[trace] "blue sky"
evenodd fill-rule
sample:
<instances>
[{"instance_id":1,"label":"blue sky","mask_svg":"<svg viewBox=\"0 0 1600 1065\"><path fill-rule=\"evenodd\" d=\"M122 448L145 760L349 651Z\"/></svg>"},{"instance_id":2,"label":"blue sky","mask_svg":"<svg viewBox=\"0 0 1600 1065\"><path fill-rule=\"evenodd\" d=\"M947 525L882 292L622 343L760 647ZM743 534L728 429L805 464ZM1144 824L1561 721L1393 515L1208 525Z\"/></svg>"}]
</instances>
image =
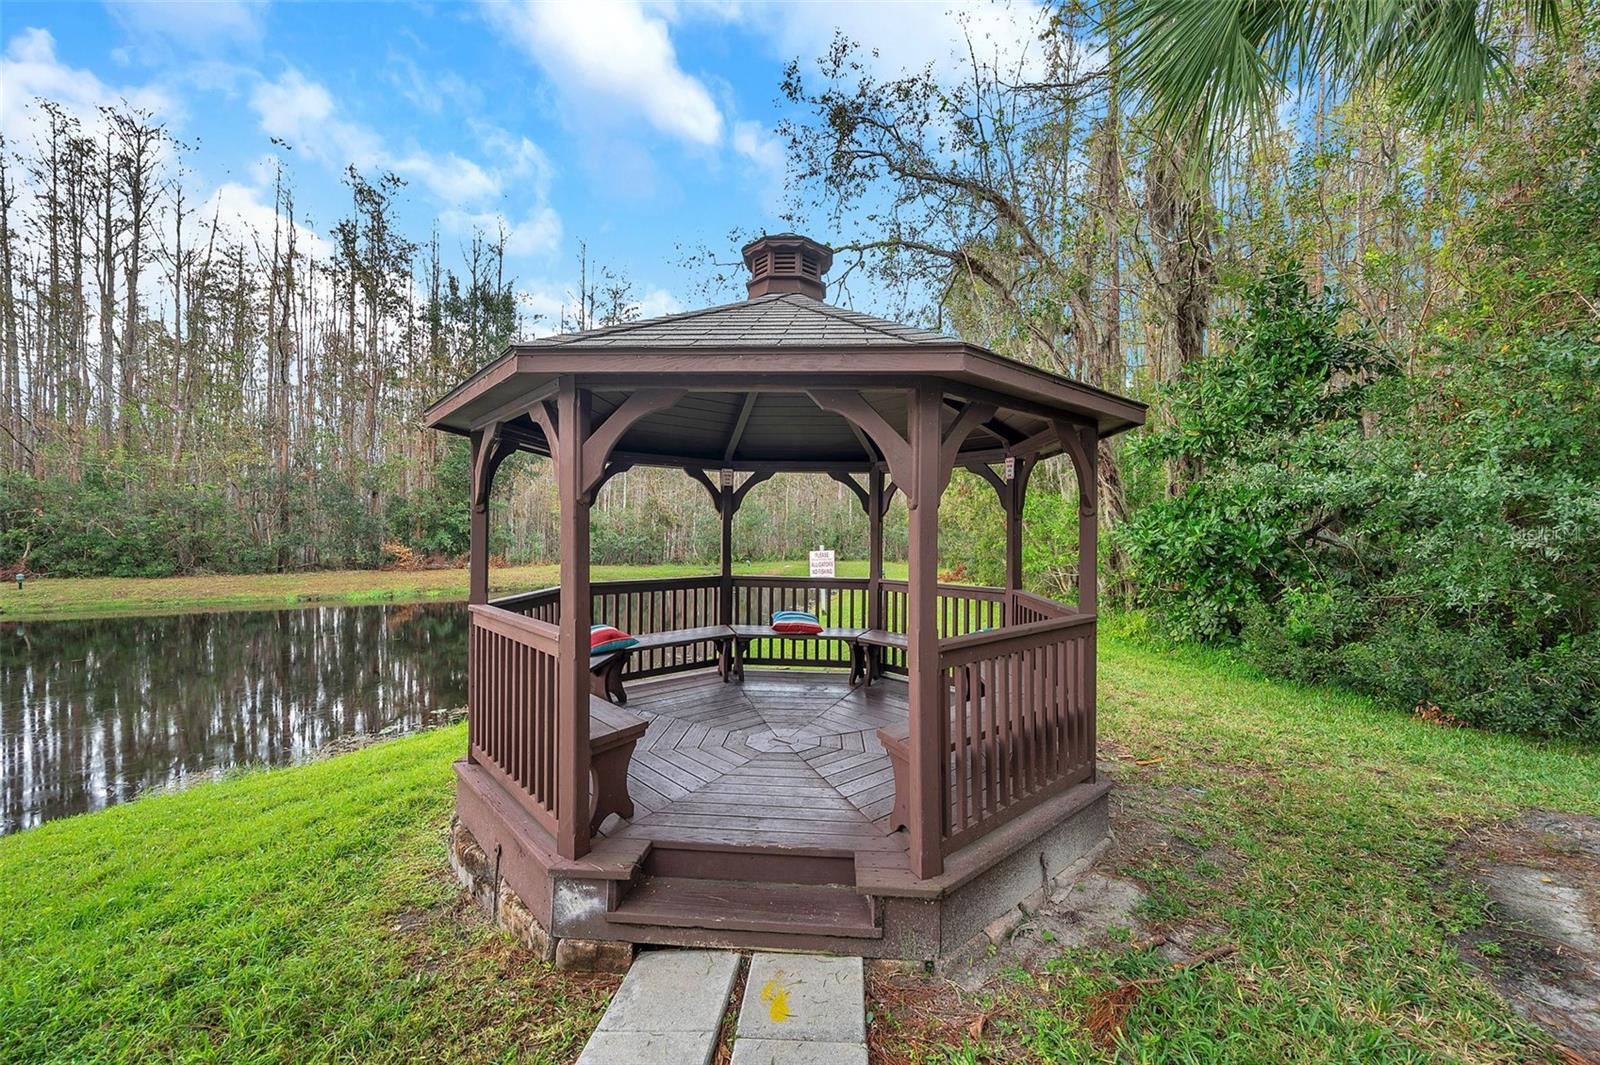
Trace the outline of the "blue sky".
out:
<instances>
[{"instance_id":1,"label":"blue sky","mask_svg":"<svg viewBox=\"0 0 1600 1065\"><path fill-rule=\"evenodd\" d=\"M814 60L839 29L877 51L883 73L930 64L953 71L964 31L1008 43L1030 37L1039 12L1029 3L659 3L613 0L572 3L105 3L7 3L0 10L0 127L13 144L26 136L26 112L34 96L49 95L88 115L99 104L123 98L160 113L176 136L198 147L188 155L188 193L244 225L270 218L272 154L285 158L309 229L325 235L349 202L339 176L348 162L370 173L390 169L407 179L404 214L411 237L424 240L435 217L449 258L477 226L507 225L511 267L530 311L550 314L568 294L579 240L587 242L592 258L627 273L650 314L696 304L702 297L675 266L676 246L723 248L730 230L781 229L785 159L773 129L781 117L778 82L789 59Z\"/></svg>"}]
</instances>

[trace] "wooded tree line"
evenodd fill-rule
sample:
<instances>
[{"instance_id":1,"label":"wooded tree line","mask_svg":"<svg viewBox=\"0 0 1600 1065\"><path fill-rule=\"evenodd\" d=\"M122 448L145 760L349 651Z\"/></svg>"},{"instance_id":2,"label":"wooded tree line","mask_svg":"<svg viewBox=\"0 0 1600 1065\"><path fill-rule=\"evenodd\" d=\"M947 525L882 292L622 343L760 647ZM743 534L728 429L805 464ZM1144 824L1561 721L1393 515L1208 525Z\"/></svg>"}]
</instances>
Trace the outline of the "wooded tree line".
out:
<instances>
[{"instance_id":1,"label":"wooded tree line","mask_svg":"<svg viewBox=\"0 0 1600 1065\"><path fill-rule=\"evenodd\" d=\"M898 317L939 326L1011 356L1152 401L1150 429L1102 448L1103 603L1146 607L1154 624L1179 636L1236 642L1271 669L1348 682L1471 720L1556 731L1594 730L1600 687L1596 344L1600 322L1600 188L1592 150L1600 135L1596 16L1574 5L1353 5L1403 22L1316 28L1316 6L1131 0L1122 4L1061 3L1023 57L973 39L958 75L930 69L891 76L847 38L783 76L792 225L836 244L832 299L872 294ZM399 178L348 172L349 211L319 234L298 215L291 170L278 170L271 223L248 229L184 199L185 152L153 117L124 107L85 117L40 100L32 140L0 150L0 260L4 365L0 369L0 564L58 573L142 573L378 564L394 550L455 556L467 540L465 450L416 426L420 408L527 327L497 234L481 234L456 256L398 224ZM606 486L593 532L600 561L711 561L717 544L713 516L681 473L635 469ZM744 558L793 557L819 540L858 553L865 527L850 495L822 478L780 477L751 495L735 539ZM1034 476L1028 507L1027 580L1044 591L1069 595L1075 538L1070 471L1053 462ZM538 460L517 459L500 479L494 549L516 560L551 558L555 547L554 490ZM946 568L992 582L1002 551L988 487L959 472L943 502ZM638 315L628 279L581 263L570 309L545 327L579 328ZM1257 95L1225 96L1180 56L1263 55ZM738 291L712 254L697 261L708 288Z\"/></svg>"},{"instance_id":2,"label":"wooded tree line","mask_svg":"<svg viewBox=\"0 0 1600 1065\"><path fill-rule=\"evenodd\" d=\"M798 174L801 214L857 236L838 251L835 274L859 272L939 323L1005 354L1152 400L1147 430L1101 445L1104 602L1144 607L1143 620L1169 636L1230 643L1273 672L1352 684L1444 720L1596 736L1600 728L1600 168L1600 19L1577 4L1332 5L1130 0L1114 5L1061 4L1029 57L1007 56L974 39L963 78L926 71L885 79L859 47L841 37L817 63L790 66L783 93L798 114L782 127ZM953 540L983 568L982 524L966 520L957 481ZM1050 522L1030 514L1030 539Z\"/></svg>"},{"instance_id":3,"label":"wooded tree line","mask_svg":"<svg viewBox=\"0 0 1600 1065\"><path fill-rule=\"evenodd\" d=\"M349 213L319 237L298 218L292 181L279 163L270 225L252 227L189 198L184 147L152 115L123 105L82 117L47 99L34 106L33 142L0 149L0 323L4 331L4 365L0 383L0 455L5 456L8 533L0 563L58 572L161 572L210 568L276 568L376 560L390 505L430 488L442 443L414 427L416 409L502 346L515 327L514 296L496 237L475 236L458 268L445 268L437 234L420 246L395 224L399 178L348 171Z\"/></svg>"}]
</instances>

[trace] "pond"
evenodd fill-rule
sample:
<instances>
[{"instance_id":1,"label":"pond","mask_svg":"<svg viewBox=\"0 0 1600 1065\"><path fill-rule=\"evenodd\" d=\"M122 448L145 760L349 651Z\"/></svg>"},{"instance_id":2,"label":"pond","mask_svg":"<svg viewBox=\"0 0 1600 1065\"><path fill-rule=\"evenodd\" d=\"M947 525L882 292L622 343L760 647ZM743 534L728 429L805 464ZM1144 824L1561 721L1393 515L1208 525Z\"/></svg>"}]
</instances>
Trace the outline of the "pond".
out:
<instances>
[{"instance_id":1,"label":"pond","mask_svg":"<svg viewBox=\"0 0 1600 1065\"><path fill-rule=\"evenodd\" d=\"M467 612L464 605L433 603L30 622L0 622L0 835L128 800L150 789L183 784L201 775L245 764L282 765L305 759L326 743L348 735L424 726L465 703Z\"/></svg>"}]
</instances>

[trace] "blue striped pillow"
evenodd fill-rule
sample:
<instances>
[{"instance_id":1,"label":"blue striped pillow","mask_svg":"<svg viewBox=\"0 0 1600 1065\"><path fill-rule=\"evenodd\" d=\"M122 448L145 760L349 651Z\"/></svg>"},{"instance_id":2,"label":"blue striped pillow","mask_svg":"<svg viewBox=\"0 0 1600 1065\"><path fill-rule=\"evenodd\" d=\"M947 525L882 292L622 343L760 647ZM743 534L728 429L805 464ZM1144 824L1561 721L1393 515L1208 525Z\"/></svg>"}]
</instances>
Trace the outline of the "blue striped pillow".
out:
<instances>
[{"instance_id":1,"label":"blue striped pillow","mask_svg":"<svg viewBox=\"0 0 1600 1065\"><path fill-rule=\"evenodd\" d=\"M613 626L601 624L591 625L591 656L599 655L631 647L638 643L637 639Z\"/></svg>"},{"instance_id":2,"label":"blue striped pillow","mask_svg":"<svg viewBox=\"0 0 1600 1065\"><path fill-rule=\"evenodd\" d=\"M804 611L792 610L781 610L774 613L771 626L775 632L786 634L795 634L814 635L821 632L823 628L816 615Z\"/></svg>"}]
</instances>

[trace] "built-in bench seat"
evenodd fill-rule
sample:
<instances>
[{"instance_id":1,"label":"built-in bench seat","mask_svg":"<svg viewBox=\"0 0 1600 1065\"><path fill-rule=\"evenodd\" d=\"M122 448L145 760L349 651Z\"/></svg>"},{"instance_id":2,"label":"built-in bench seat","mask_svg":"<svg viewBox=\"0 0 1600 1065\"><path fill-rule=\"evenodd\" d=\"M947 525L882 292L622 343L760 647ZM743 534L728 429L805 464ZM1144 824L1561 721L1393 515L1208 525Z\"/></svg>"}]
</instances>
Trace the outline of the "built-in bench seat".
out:
<instances>
[{"instance_id":1,"label":"built-in bench seat","mask_svg":"<svg viewBox=\"0 0 1600 1065\"><path fill-rule=\"evenodd\" d=\"M861 633L856 642L852 672L853 684L857 675L867 686L882 673L881 662L883 649L907 650L907 634L872 628Z\"/></svg>"},{"instance_id":2,"label":"built-in bench seat","mask_svg":"<svg viewBox=\"0 0 1600 1065\"><path fill-rule=\"evenodd\" d=\"M715 642L718 650L718 670L724 680L743 679L745 657L751 643L758 640L833 640L845 643L850 649L850 685L869 684L880 672L880 653L883 648L906 649L906 636L902 633L854 628L826 628L815 634L775 632L769 625L716 625L639 635L632 646L592 657L590 666L593 693L619 706L626 705L627 696L622 679L632 654L655 649L685 646L708 641Z\"/></svg>"},{"instance_id":3,"label":"built-in bench seat","mask_svg":"<svg viewBox=\"0 0 1600 1065\"><path fill-rule=\"evenodd\" d=\"M655 649L685 646L712 640L718 647L718 670L726 679L729 674L730 645L735 634L732 627L719 625L667 631L637 636L637 642L630 647L591 657L592 692L618 705L626 705L627 695L622 683L622 677L631 654Z\"/></svg>"},{"instance_id":4,"label":"built-in bench seat","mask_svg":"<svg viewBox=\"0 0 1600 1065\"><path fill-rule=\"evenodd\" d=\"M756 640L767 639L790 640L834 640L846 643L850 647L852 664L849 683L853 687L860 683L862 677L858 668L859 654L856 643L866 630L849 628L825 628L816 634L776 632L770 626L750 625L736 625L731 627L734 637L731 670L734 677L742 680L744 672L743 660L750 644Z\"/></svg>"},{"instance_id":5,"label":"built-in bench seat","mask_svg":"<svg viewBox=\"0 0 1600 1065\"><path fill-rule=\"evenodd\" d=\"M909 764L910 719L888 726L879 728L875 734L889 758L894 782L894 804L888 827L889 832L908 827L908 797L910 793ZM974 743L987 745L991 743L989 728L985 728L973 737ZM1025 723L1019 723L1013 737L1023 741L1029 731ZM1002 745L996 740L990 750L991 756L1006 757L1005 752L995 749ZM947 750L953 754L957 749L955 737L956 730L951 728L952 739ZM984 686L980 680L979 691L983 692Z\"/></svg>"},{"instance_id":6,"label":"built-in bench seat","mask_svg":"<svg viewBox=\"0 0 1600 1065\"><path fill-rule=\"evenodd\" d=\"M590 832L594 833L610 814L615 813L626 819L631 819L635 813L628 787L627 775L635 745L648 728L646 721L596 696L590 696L590 760L592 784Z\"/></svg>"}]
</instances>

